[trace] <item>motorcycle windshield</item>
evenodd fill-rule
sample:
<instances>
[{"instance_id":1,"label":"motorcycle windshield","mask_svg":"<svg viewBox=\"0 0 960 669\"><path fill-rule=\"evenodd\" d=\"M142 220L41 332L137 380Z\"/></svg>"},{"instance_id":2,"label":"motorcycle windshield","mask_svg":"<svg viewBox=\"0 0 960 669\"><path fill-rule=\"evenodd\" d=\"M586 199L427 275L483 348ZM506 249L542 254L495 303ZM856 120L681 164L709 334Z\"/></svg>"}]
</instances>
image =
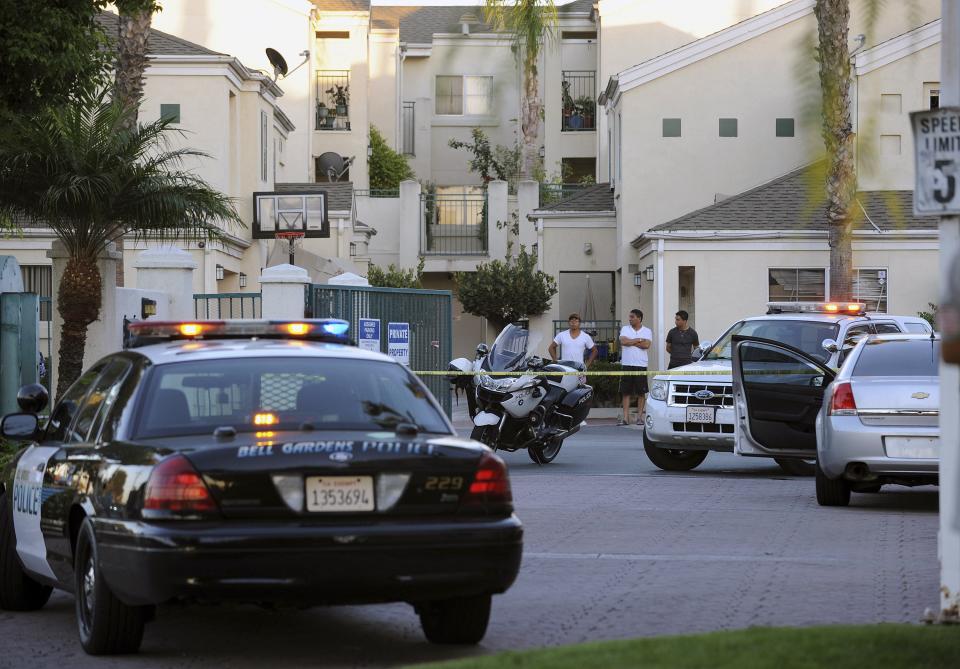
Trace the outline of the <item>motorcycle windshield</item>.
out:
<instances>
[{"instance_id":1,"label":"motorcycle windshield","mask_svg":"<svg viewBox=\"0 0 960 669\"><path fill-rule=\"evenodd\" d=\"M499 334L483 363L484 369L496 372L511 371L520 367L529 356L533 355L540 338L538 335L532 335L527 329L514 325L509 325Z\"/></svg>"}]
</instances>

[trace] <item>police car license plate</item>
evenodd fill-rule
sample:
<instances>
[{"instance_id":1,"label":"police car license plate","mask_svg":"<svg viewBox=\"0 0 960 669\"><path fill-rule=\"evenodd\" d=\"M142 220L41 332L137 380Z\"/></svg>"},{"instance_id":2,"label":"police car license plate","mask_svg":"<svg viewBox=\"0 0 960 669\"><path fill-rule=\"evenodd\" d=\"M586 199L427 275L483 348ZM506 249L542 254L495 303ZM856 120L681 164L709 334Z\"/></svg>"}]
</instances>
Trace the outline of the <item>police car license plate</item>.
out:
<instances>
[{"instance_id":1,"label":"police car license plate","mask_svg":"<svg viewBox=\"0 0 960 669\"><path fill-rule=\"evenodd\" d=\"M715 414L716 408L711 406L688 406L686 409L686 422L691 423L715 423Z\"/></svg>"},{"instance_id":2,"label":"police car license plate","mask_svg":"<svg viewBox=\"0 0 960 669\"><path fill-rule=\"evenodd\" d=\"M884 437L884 443L887 456L893 458L916 459L935 459L939 457L939 439L935 437Z\"/></svg>"},{"instance_id":3,"label":"police car license plate","mask_svg":"<svg viewBox=\"0 0 960 669\"><path fill-rule=\"evenodd\" d=\"M311 512L342 512L373 511L375 507L373 485L373 478L369 476L335 476L331 477L306 477L306 509Z\"/></svg>"}]
</instances>

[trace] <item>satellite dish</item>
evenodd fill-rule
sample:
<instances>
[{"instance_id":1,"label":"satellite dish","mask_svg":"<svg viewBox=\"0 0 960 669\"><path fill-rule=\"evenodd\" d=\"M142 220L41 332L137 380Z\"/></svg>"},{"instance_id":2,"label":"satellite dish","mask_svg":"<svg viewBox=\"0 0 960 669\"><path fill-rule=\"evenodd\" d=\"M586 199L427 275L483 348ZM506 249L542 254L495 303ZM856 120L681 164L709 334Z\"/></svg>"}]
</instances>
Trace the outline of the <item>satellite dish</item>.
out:
<instances>
[{"instance_id":1,"label":"satellite dish","mask_svg":"<svg viewBox=\"0 0 960 669\"><path fill-rule=\"evenodd\" d=\"M353 157L345 159L339 154L335 152L325 152L318 157L317 162L317 169L318 175L326 175L328 181L333 182L338 181L346 172L353 161Z\"/></svg>"},{"instance_id":2,"label":"satellite dish","mask_svg":"<svg viewBox=\"0 0 960 669\"><path fill-rule=\"evenodd\" d=\"M274 81L288 73L288 66L283 56L276 50L268 47L265 51L268 59L274 69Z\"/></svg>"}]
</instances>

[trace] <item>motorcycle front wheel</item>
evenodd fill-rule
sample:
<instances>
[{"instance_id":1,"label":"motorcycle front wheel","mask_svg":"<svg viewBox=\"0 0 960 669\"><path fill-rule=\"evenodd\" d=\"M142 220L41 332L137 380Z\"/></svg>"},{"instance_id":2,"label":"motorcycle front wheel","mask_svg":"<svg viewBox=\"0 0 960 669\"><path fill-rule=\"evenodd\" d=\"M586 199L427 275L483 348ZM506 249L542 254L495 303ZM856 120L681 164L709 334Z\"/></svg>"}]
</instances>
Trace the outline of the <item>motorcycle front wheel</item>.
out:
<instances>
[{"instance_id":1,"label":"motorcycle front wheel","mask_svg":"<svg viewBox=\"0 0 960 669\"><path fill-rule=\"evenodd\" d=\"M538 464L546 464L551 462L556 458L559 453L563 443L564 439L555 439L548 441L545 445L539 446L533 446L528 448L528 454L531 460Z\"/></svg>"}]
</instances>

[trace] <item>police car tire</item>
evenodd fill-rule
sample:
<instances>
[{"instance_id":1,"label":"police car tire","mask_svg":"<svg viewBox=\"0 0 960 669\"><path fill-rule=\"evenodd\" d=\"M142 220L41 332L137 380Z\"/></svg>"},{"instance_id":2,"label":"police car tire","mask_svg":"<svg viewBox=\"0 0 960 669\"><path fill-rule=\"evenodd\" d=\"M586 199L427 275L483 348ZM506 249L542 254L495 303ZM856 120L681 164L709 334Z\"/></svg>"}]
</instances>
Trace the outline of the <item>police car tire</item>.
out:
<instances>
[{"instance_id":1,"label":"police car tire","mask_svg":"<svg viewBox=\"0 0 960 669\"><path fill-rule=\"evenodd\" d=\"M16 551L16 538L12 514L6 494L0 494L0 609L12 611L31 611L41 609L51 597L52 588L34 581L23 569Z\"/></svg>"},{"instance_id":2,"label":"police car tire","mask_svg":"<svg viewBox=\"0 0 960 669\"><path fill-rule=\"evenodd\" d=\"M483 638L487 629L491 607L491 596L487 594L425 603L417 607L423 631L428 641L436 644L451 645L455 644L470 645L479 643Z\"/></svg>"},{"instance_id":3,"label":"police car tire","mask_svg":"<svg viewBox=\"0 0 960 669\"><path fill-rule=\"evenodd\" d=\"M91 522L88 518L83 521L78 535L74 566L75 580L75 604L78 630L82 647L90 655L111 655L137 652L141 644L149 607L139 606L129 606L120 601L110 590L101 573L95 536ZM84 615L81 608L88 604L84 583L92 562L93 589L93 601L89 616Z\"/></svg>"},{"instance_id":4,"label":"police car tire","mask_svg":"<svg viewBox=\"0 0 960 669\"><path fill-rule=\"evenodd\" d=\"M813 476L815 473L816 464L807 460L792 458L773 458L784 473L795 476Z\"/></svg>"},{"instance_id":5,"label":"police car tire","mask_svg":"<svg viewBox=\"0 0 960 669\"><path fill-rule=\"evenodd\" d=\"M662 447L648 438L645 429L643 435L644 450L647 456L654 465L665 471L689 471L700 465L707 457L709 451L700 451L677 449L670 449Z\"/></svg>"},{"instance_id":6,"label":"police car tire","mask_svg":"<svg viewBox=\"0 0 960 669\"><path fill-rule=\"evenodd\" d=\"M828 478L817 463L815 474L816 499L820 506L837 506L844 507L849 505L851 494L851 488L848 482L842 478L834 480Z\"/></svg>"}]
</instances>

